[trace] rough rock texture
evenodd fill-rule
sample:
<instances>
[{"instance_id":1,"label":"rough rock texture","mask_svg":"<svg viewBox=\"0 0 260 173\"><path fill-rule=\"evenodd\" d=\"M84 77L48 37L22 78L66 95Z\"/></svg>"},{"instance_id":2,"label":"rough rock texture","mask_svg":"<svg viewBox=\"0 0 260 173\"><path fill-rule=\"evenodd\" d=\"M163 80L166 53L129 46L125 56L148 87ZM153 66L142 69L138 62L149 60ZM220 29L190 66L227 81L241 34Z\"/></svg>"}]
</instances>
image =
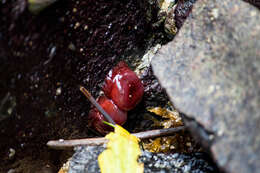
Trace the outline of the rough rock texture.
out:
<instances>
[{"instance_id":1,"label":"rough rock texture","mask_svg":"<svg viewBox=\"0 0 260 173\"><path fill-rule=\"evenodd\" d=\"M77 147L75 148L75 152L73 156L70 160L68 173L83 173L90 172L88 173L100 172L99 166L98 165L98 161L97 159L99 154L103 151L104 151L104 147L102 146L88 146L84 147Z\"/></svg>"},{"instance_id":2,"label":"rough rock texture","mask_svg":"<svg viewBox=\"0 0 260 173\"><path fill-rule=\"evenodd\" d=\"M189 15L192 9L193 5L196 1L197 0L179 0L177 4L176 8L174 12L175 16L174 17L176 22L176 26L180 29L186 19Z\"/></svg>"},{"instance_id":3,"label":"rough rock texture","mask_svg":"<svg viewBox=\"0 0 260 173\"><path fill-rule=\"evenodd\" d=\"M249 4L242 1L234 0L198 0L195 4L190 15L173 41L163 47L153 59L152 63L154 72L165 89L171 100L177 109L186 115L186 119L189 119L188 125L193 128L192 131L202 138L204 144L207 144L220 168L231 173L259 172L260 168L259 162L260 158L260 137L259 133L260 115L260 24L260 14L259 10Z\"/></svg>"},{"instance_id":4,"label":"rough rock texture","mask_svg":"<svg viewBox=\"0 0 260 173\"><path fill-rule=\"evenodd\" d=\"M186 173L186 172L193 173L210 173L217 172L217 169L212 164L206 154L202 153L188 154L177 154L179 153L171 154L164 154L152 153L145 151L140 157L139 161L144 163L144 173ZM85 172L91 173L100 172L97 160L98 155L104 150L104 147L96 146L90 146L86 147L76 147L75 150L76 151L70 161L69 172L67 173L87 173Z\"/></svg>"},{"instance_id":5,"label":"rough rock texture","mask_svg":"<svg viewBox=\"0 0 260 173\"><path fill-rule=\"evenodd\" d=\"M144 173L217 173L218 171L217 169L211 161L207 154L203 153L182 154L178 153L171 154L155 153L144 151L141 156L139 161L143 163L144 163Z\"/></svg>"}]
</instances>

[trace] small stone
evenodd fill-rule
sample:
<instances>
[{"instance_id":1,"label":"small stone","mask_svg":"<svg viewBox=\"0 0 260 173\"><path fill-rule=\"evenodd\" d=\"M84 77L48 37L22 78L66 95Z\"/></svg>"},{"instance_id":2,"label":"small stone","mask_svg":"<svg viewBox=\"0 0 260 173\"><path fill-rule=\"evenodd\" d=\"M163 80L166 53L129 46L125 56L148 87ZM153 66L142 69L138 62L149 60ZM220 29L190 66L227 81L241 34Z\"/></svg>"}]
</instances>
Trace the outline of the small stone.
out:
<instances>
[{"instance_id":1,"label":"small stone","mask_svg":"<svg viewBox=\"0 0 260 173\"><path fill-rule=\"evenodd\" d=\"M56 89L56 94L57 96L61 94L62 91L60 87Z\"/></svg>"},{"instance_id":2,"label":"small stone","mask_svg":"<svg viewBox=\"0 0 260 173\"><path fill-rule=\"evenodd\" d=\"M7 173L16 173L16 170L14 169L10 169L10 171L9 169Z\"/></svg>"},{"instance_id":3,"label":"small stone","mask_svg":"<svg viewBox=\"0 0 260 173\"><path fill-rule=\"evenodd\" d=\"M12 148L10 148L9 151L8 157L9 159L13 159L16 153L16 151Z\"/></svg>"},{"instance_id":4,"label":"small stone","mask_svg":"<svg viewBox=\"0 0 260 173\"><path fill-rule=\"evenodd\" d=\"M74 26L74 29L77 29L80 25L79 21L78 23L77 21Z\"/></svg>"}]
</instances>

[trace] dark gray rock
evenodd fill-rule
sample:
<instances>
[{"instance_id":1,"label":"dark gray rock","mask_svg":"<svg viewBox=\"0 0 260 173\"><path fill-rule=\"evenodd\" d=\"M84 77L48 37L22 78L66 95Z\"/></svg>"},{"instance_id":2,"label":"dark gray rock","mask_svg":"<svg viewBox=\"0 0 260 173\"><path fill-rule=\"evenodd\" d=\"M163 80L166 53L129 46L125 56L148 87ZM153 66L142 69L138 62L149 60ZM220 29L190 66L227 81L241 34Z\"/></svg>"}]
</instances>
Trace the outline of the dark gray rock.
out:
<instances>
[{"instance_id":1,"label":"dark gray rock","mask_svg":"<svg viewBox=\"0 0 260 173\"><path fill-rule=\"evenodd\" d=\"M77 147L75 148L75 152L71 160L70 159L69 169L68 173L95 173L100 172L97 159L99 154L103 151L104 151L104 147L100 146L89 146L83 147Z\"/></svg>"},{"instance_id":2,"label":"dark gray rock","mask_svg":"<svg viewBox=\"0 0 260 173\"><path fill-rule=\"evenodd\" d=\"M176 153L174 154L150 153L151 152L144 151L140 157L139 161L144 163L144 173L188 173L186 172L193 173L210 173L217 172L216 168L210 161L209 157L205 153L183 154ZM95 173L100 171L97 160L98 156L105 148L101 146L90 146L86 147L75 147L75 153L70 161L69 172L67 173Z\"/></svg>"},{"instance_id":3,"label":"dark gray rock","mask_svg":"<svg viewBox=\"0 0 260 173\"><path fill-rule=\"evenodd\" d=\"M140 158L140 162L144 163L144 173L214 173L218 172L216 168L211 162L209 156L204 153L183 154L177 153L172 154L154 153L149 152L145 151Z\"/></svg>"},{"instance_id":4,"label":"dark gray rock","mask_svg":"<svg viewBox=\"0 0 260 173\"><path fill-rule=\"evenodd\" d=\"M259 134L260 122L260 14L258 9L245 2L236 0L198 0L195 4L190 15L173 41L162 47L158 53L153 59L152 64L154 72L175 106L180 112L184 113L189 122L190 127L193 127L193 132L201 138L203 143L208 144L214 158L220 167L227 172L234 173L259 172L260 168L260 134Z\"/></svg>"}]
</instances>

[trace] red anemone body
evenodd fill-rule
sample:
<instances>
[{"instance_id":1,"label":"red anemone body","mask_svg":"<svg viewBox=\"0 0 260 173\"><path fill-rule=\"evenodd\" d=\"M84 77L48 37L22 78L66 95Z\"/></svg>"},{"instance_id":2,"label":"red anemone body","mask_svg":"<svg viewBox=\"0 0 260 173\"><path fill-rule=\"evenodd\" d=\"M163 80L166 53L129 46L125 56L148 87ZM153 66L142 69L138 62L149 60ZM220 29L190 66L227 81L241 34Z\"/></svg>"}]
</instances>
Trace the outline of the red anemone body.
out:
<instances>
[{"instance_id":1,"label":"red anemone body","mask_svg":"<svg viewBox=\"0 0 260 173\"><path fill-rule=\"evenodd\" d=\"M144 88L141 81L135 73L128 67L126 63L122 62L120 62L117 66L110 71L105 80L105 83L103 87L103 90L105 94L108 98L111 98L118 107L123 110L128 111L134 108L142 99L144 91Z\"/></svg>"},{"instance_id":2,"label":"red anemone body","mask_svg":"<svg viewBox=\"0 0 260 173\"><path fill-rule=\"evenodd\" d=\"M114 103L112 100L104 96L102 96L98 98L97 101L100 105L111 117L115 122L115 123L119 125L123 125L127 119L127 112L125 111L120 110ZM103 123L103 121L107 121L103 115L95 108L94 107L90 110L89 115L89 126L93 127L94 129L103 134L105 134L108 132L113 130L111 127Z\"/></svg>"}]
</instances>

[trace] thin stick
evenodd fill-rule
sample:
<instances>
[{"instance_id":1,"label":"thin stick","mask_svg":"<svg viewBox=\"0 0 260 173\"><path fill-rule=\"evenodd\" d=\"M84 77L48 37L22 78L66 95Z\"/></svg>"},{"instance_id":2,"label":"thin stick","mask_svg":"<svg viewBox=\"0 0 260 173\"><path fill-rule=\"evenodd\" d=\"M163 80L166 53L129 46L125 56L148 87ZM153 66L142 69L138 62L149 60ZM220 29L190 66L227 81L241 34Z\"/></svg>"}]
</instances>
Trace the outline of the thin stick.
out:
<instances>
[{"instance_id":1,"label":"thin stick","mask_svg":"<svg viewBox=\"0 0 260 173\"><path fill-rule=\"evenodd\" d=\"M176 133L186 129L186 127L184 126L181 126L173 128L159 129L146 131L142 132L134 133L132 134L141 139L157 138L156 137L170 136Z\"/></svg>"},{"instance_id":2,"label":"thin stick","mask_svg":"<svg viewBox=\"0 0 260 173\"><path fill-rule=\"evenodd\" d=\"M105 111L97 102L88 91L87 89L86 89L82 86L80 86L80 90L89 100L98 110L99 111L100 111L109 122L114 125L116 124L114 121L106 111L105 113Z\"/></svg>"},{"instance_id":3,"label":"thin stick","mask_svg":"<svg viewBox=\"0 0 260 173\"><path fill-rule=\"evenodd\" d=\"M98 138L87 138L83 139L65 140L56 140L50 141L46 144L51 148L56 149L71 149L76 146L92 145L103 145L103 144L108 142L108 140L106 138L102 137ZM155 138L158 137L169 136L186 129L186 127L184 126L180 126L180 127L164 129L152 130L147 131L143 132L135 133L131 134L141 139Z\"/></svg>"},{"instance_id":4,"label":"thin stick","mask_svg":"<svg viewBox=\"0 0 260 173\"><path fill-rule=\"evenodd\" d=\"M101 138L89 138L81 139L65 140L59 139L61 140L52 140L47 142L47 146L54 149L73 149L73 147L80 146L93 146L102 145L107 142L109 141L103 137L99 137Z\"/></svg>"}]
</instances>

